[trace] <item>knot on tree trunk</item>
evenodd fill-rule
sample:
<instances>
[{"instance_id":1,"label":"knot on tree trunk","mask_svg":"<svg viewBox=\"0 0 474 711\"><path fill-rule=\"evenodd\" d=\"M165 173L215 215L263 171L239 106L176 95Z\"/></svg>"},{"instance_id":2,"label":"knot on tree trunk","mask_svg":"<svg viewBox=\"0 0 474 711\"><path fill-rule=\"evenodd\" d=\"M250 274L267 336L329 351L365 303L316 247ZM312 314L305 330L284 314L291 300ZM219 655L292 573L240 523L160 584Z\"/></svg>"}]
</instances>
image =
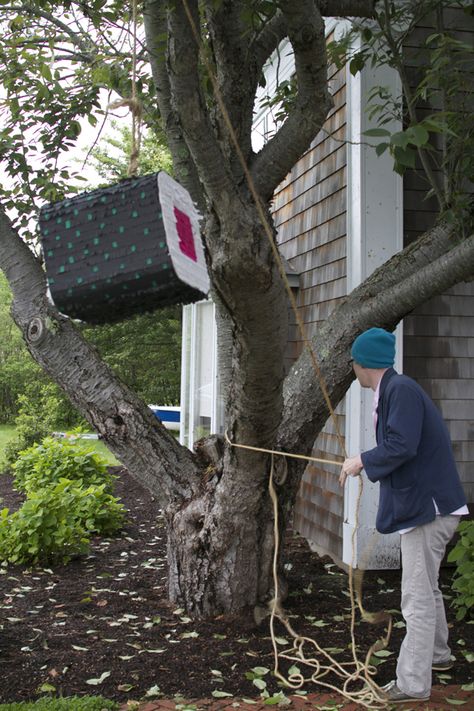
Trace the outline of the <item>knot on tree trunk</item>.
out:
<instances>
[{"instance_id":1,"label":"knot on tree trunk","mask_svg":"<svg viewBox=\"0 0 474 711\"><path fill-rule=\"evenodd\" d=\"M217 483L221 477L223 469L223 458L225 446L225 441L223 436L219 435L213 435L199 440L194 444L194 450L197 457L199 466L203 473L203 480L206 485Z\"/></svg>"},{"instance_id":2,"label":"knot on tree trunk","mask_svg":"<svg viewBox=\"0 0 474 711\"><path fill-rule=\"evenodd\" d=\"M38 345L45 338L47 331L45 323L43 319L39 316L34 316L29 322L26 331L26 337L28 341L33 344Z\"/></svg>"}]
</instances>

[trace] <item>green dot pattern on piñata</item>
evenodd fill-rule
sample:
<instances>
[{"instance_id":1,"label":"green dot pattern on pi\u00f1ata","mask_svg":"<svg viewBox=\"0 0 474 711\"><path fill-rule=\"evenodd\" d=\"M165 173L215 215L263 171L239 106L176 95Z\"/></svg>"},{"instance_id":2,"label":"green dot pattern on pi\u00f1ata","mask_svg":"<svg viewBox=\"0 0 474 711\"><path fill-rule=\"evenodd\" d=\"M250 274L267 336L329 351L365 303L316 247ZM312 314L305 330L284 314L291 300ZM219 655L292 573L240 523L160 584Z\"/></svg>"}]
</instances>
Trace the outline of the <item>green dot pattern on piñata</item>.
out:
<instances>
[{"instance_id":1,"label":"green dot pattern on pi\u00f1ata","mask_svg":"<svg viewBox=\"0 0 474 711\"><path fill-rule=\"evenodd\" d=\"M176 303L187 303L202 298L202 294L180 280L176 275L168 250L158 192L157 173L139 178L128 179L116 185L75 196L43 207L40 214L40 232L49 284L53 299L59 310L71 317L91 323L101 323L117 321L133 314Z\"/></svg>"}]
</instances>

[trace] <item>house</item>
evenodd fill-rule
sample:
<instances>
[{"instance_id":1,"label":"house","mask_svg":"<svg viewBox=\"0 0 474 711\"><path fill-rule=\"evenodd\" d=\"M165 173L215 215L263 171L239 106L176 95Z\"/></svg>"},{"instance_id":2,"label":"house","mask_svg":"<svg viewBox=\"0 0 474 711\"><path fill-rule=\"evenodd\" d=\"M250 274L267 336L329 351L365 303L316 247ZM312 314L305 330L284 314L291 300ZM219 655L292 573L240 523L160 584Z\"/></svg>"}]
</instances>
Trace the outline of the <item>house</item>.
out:
<instances>
[{"instance_id":1,"label":"house","mask_svg":"<svg viewBox=\"0 0 474 711\"><path fill-rule=\"evenodd\" d=\"M360 140L363 132L371 126L366 110L368 93L376 85L390 86L398 96L400 91L398 74L389 67L363 70L353 77L347 66L339 70L332 68L330 85L334 104L323 129L274 194L273 209L280 251L290 267L300 276L297 300L309 337L315 333L339 301L381 264L433 224L435 207L424 196L424 188L415 172L409 170L403 178L394 172L390 155L377 156L373 149ZM459 469L470 502L474 497L474 282L459 285L415 309L397 328L397 369L415 378L436 402L448 424ZM365 478L357 526L355 518L359 492L357 480L350 478L345 495L340 489L334 467L311 463L305 471L294 513L294 526L320 554L329 554L335 561L375 569L399 567L399 534L379 536L374 529L379 489ZM222 403L219 386L213 303L206 301L184 307L181 441L189 446L206 432L222 432ZM374 443L371 407L372 396L355 382L335 413L349 453L370 448ZM278 59L268 66L266 92L275 86L277 73L280 81L290 78L293 68L290 47L282 46ZM331 420L314 443L313 456L332 459L342 453ZM273 129L272 113L266 105L256 110L254 126L256 148ZM446 11L446 21L457 23L462 37L472 42L474 18ZM416 61L415 50L434 28L420 25L411 39L415 46L407 47L407 62ZM303 347L295 327L289 336L288 355L294 361ZM328 39L344 30L345 21L327 22ZM390 128L400 130L395 120Z\"/></svg>"}]
</instances>

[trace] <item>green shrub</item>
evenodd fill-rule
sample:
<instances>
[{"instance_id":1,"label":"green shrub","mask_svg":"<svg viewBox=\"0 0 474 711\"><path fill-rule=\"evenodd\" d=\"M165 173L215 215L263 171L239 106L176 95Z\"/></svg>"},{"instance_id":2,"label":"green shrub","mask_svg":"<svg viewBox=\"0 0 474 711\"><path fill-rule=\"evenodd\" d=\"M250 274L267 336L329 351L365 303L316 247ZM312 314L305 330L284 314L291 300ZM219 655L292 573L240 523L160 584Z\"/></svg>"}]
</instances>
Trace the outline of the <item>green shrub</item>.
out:
<instances>
[{"instance_id":1,"label":"green shrub","mask_svg":"<svg viewBox=\"0 0 474 711\"><path fill-rule=\"evenodd\" d=\"M59 561L66 561L88 549L91 536L95 534L111 535L123 525L125 508L111 493L114 478L107 471L105 461L81 442L45 438L41 444L25 450L14 465L16 486L28 495L20 510L11 514L6 507L0 513L0 561L27 565Z\"/></svg>"},{"instance_id":2,"label":"green shrub","mask_svg":"<svg viewBox=\"0 0 474 711\"><path fill-rule=\"evenodd\" d=\"M460 535L457 543L448 555L448 562L456 562L456 567L453 584L453 590L458 594L453 603L457 608L456 619L461 620L468 616L472 616L474 605L474 520L461 522L458 529Z\"/></svg>"},{"instance_id":3,"label":"green shrub","mask_svg":"<svg viewBox=\"0 0 474 711\"><path fill-rule=\"evenodd\" d=\"M31 396L31 392L21 395L18 399L20 410L15 422L16 430L16 436L8 442L5 448L3 457L2 468L10 471L20 452L29 447L40 442L43 438L52 433L56 426L56 422L54 414L59 401L50 393L48 388L44 387L41 391L41 397L37 403ZM37 388L30 387L30 390L36 392Z\"/></svg>"},{"instance_id":4,"label":"green shrub","mask_svg":"<svg viewBox=\"0 0 474 711\"><path fill-rule=\"evenodd\" d=\"M78 696L61 698L43 697L34 702L24 702L0 704L0 711L101 711L108 710L112 711L119 708L119 703L99 697L92 696L88 697L79 697Z\"/></svg>"},{"instance_id":5,"label":"green shrub","mask_svg":"<svg viewBox=\"0 0 474 711\"><path fill-rule=\"evenodd\" d=\"M108 473L106 460L85 444L77 440L57 439L47 436L40 444L31 447L21 452L19 457L13 466L15 485L17 489L25 492L36 491L65 478L70 480L81 486L100 485L104 484L108 493L112 491L114 477Z\"/></svg>"},{"instance_id":6,"label":"green shrub","mask_svg":"<svg viewBox=\"0 0 474 711\"><path fill-rule=\"evenodd\" d=\"M72 556L87 551L89 541L84 524L78 514L77 493L67 479L55 485L38 492L32 492L19 510L10 515L8 509L3 509L0 514L0 559L15 564L34 564L42 562L53 561L57 558L66 561Z\"/></svg>"},{"instance_id":7,"label":"green shrub","mask_svg":"<svg viewBox=\"0 0 474 711\"><path fill-rule=\"evenodd\" d=\"M99 486L92 485L85 489L74 489L77 496L77 504L78 516L83 523L88 534L111 535L121 528L124 521L125 513L124 506L120 503L118 499L108 492L105 483Z\"/></svg>"}]
</instances>

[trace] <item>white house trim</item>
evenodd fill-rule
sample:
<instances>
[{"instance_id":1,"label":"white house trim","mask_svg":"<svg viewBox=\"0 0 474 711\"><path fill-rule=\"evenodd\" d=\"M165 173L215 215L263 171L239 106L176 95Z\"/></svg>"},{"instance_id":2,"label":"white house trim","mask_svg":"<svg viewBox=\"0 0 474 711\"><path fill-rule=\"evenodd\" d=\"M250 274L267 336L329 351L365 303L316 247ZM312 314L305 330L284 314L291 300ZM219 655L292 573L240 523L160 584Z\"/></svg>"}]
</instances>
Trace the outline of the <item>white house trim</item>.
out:
<instances>
[{"instance_id":1,"label":"white house trim","mask_svg":"<svg viewBox=\"0 0 474 711\"><path fill-rule=\"evenodd\" d=\"M195 442L206 434L222 432L221 415L221 404L218 387L217 340L215 313L215 304L210 300L203 300L183 307L181 369L181 398L180 443L192 449ZM205 427L200 421L204 415L206 419ZM203 368L201 360L207 362L207 368ZM203 375L207 370L207 379L203 382Z\"/></svg>"},{"instance_id":2,"label":"white house trim","mask_svg":"<svg viewBox=\"0 0 474 711\"><path fill-rule=\"evenodd\" d=\"M388 67L365 69L353 78L347 66L347 128L348 174L347 233L348 237L347 288L349 293L378 267L403 247L403 179L393 171L392 160L387 152L378 158L374 149L366 144L377 142L372 139L364 139L363 132L371 127L365 108L365 97L374 85L390 86L395 97L401 94L399 78L396 71ZM358 567L371 569L399 567L399 534L379 536L374 528L378 501L378 485L374 485L364 476L357 531L356 512L359 493L359 480L351 477L346 485L344 508L343 539L343 562ZM346 447L349 455L369 449L376 444L372 416L373 391L363 390L356 381L348 392L346 402ZM402 369L402 326L396 330L397 355L396 368ZM400 130L399 122L394 121L386 127L390 130Z\"/></svg>"}]
</instances>

